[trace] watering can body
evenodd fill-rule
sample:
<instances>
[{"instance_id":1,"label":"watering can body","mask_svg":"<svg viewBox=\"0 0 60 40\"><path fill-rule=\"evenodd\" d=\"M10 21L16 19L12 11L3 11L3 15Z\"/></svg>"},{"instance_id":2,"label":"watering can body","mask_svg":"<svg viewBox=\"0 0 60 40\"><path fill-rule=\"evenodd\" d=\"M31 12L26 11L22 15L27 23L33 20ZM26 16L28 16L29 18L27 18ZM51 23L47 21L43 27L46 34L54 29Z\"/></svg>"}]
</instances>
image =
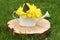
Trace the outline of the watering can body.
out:
<instances>
[{"instance_id":1,"label":"watering can body","mask_svg":"<svg viewBox=\"0 0 60 40\"><path fill-rule=\"evenodd\" d=\"M20 16L19 20L19 24L23 26L30 27L34 27L38 21L42 19L42 18L49 17L51 16L49 15L48 11L46 11L45 15L44 15L40 18L33 19L29 18L27 18L25 19Z\"/></svg>"}]
</instances>

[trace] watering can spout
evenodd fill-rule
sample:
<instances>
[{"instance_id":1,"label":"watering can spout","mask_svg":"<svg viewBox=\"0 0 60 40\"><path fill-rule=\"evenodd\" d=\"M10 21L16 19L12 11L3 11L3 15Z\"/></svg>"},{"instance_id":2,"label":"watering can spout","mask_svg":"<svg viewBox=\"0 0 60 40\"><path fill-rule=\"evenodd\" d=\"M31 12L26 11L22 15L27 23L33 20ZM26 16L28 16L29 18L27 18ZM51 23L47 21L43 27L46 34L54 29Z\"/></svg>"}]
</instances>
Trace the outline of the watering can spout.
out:
<instances>
[{"instance_id":1,"label":"watering can spout","mask_svg":"<svg viewBox=\"0 0 60 40\"><path fill-rule=\"evenodd\" d=\"M45 15L41 16L43 17L41 18L50 17L50 15L48 11L46 11Z\"/></svg>"}]
</instances>

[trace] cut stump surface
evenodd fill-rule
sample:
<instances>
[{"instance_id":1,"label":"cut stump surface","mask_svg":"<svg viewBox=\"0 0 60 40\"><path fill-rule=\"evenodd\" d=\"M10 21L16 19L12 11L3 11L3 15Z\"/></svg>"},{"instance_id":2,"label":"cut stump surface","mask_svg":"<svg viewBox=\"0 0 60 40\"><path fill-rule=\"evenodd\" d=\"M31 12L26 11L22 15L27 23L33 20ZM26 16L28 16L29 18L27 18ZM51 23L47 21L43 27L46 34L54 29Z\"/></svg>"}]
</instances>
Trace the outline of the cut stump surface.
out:
<instances>
[{"instance_id":1,"label":"cut stump surface","mask_svg":"<svg viewBox=\"0 0 60 40\"><path fill-rule=\"evenodd\" d=\"M20 25L19 26L19 22L18 19L14 19L12 20L11 20L7 23L8 25L9 30L13 32L13 33L22 34L44 34L49 32L50 28L50 22L49 21L45 19L40 19L42 20L38 21L35 27L24 27Z\"/></svg>"}]
</instances>

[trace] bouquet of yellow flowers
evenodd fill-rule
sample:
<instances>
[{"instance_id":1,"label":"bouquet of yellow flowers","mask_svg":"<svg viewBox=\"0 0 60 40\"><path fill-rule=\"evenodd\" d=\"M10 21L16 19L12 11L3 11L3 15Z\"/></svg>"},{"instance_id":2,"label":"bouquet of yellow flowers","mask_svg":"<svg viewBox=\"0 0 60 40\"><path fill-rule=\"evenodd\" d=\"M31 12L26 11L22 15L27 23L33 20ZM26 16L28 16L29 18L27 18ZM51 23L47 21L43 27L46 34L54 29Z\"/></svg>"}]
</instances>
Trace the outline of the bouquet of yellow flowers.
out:
<instances>
[{"instance_id":1,"label":"bouquet of yellow flowers","mask_svg":"<svg viewBox=\"0 0 60 40\"><path fill-rule=\"evenodd\" d=\"M24 19L29 18L36 19L37 18L41 18L42 16L42 14L40 8L37 8L34 4L30 5L29 3L25 3L25 5L24 3L22 8L21 6L17 9L16 14L18 15L23 17L21 18L26 18Z\"/></svg>"}]
</instances>

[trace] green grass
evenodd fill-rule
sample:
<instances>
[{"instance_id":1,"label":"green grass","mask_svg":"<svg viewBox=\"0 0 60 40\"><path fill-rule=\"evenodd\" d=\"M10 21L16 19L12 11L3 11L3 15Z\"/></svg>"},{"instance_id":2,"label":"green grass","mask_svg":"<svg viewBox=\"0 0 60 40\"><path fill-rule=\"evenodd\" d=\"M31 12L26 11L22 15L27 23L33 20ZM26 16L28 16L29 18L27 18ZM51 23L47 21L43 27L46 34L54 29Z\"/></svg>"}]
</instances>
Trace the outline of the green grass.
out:
<instances>
[{"instance_id":1,"label":"green grass","mask_svg":"<svg viewBox=\"0 0 60 40\"><path fill-rule=\"evenodd\" d=\"M13 35L9 33L7 26L7 22L12 19L13 19L12 14L13 11L15 10L25 2L26 2L26 1L32 4L33 3L38 7L41 9L43 14L47 11L45 10L48 10L51 16L52 17L48 20L51 22L51 30L48 36L48 37L45 38L45 40L60 40L60 0L33 0L35 1L31 0L25 0L27 1L24 0L0 0L0 40L38 40L38 38L36 37L25 36L23 37L19 35L20 36L13 36Z\"/></svg>"}]
</instances>

